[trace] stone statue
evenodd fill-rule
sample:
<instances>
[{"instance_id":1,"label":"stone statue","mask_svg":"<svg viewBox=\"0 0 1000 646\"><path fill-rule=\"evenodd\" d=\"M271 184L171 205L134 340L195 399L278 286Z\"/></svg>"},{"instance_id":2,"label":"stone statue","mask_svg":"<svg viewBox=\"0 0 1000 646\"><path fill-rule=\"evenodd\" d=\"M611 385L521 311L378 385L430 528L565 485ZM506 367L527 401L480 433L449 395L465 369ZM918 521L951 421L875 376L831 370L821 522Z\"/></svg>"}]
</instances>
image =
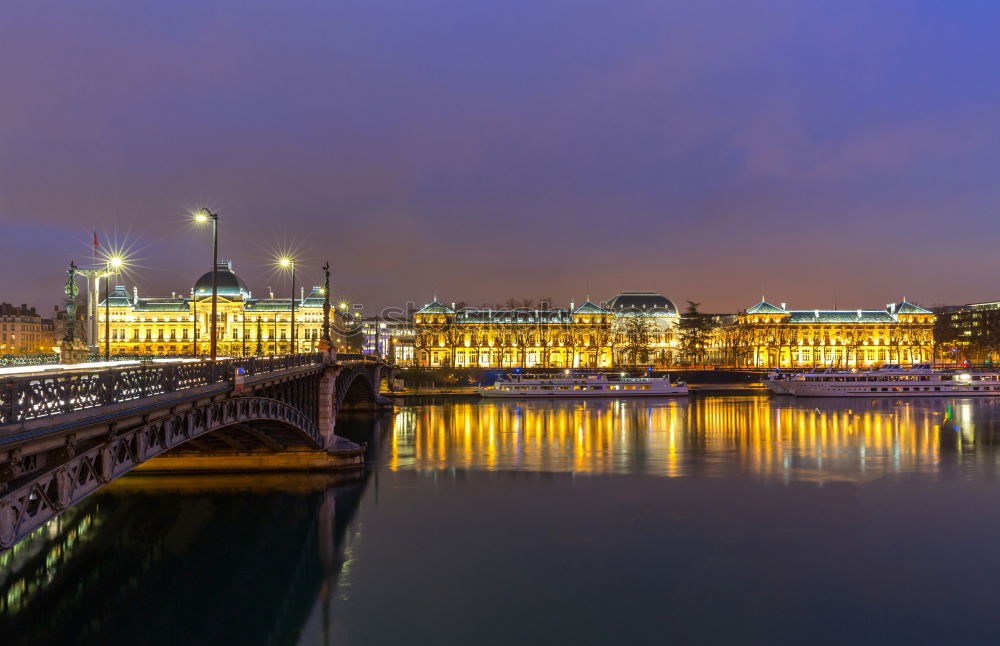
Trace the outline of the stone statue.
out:
<instances>
[{"instance_id":1,"label":"stone statue","mask_svg":"<svg viewBox=\"0 0 1000 646\"><path fill-rule=\"evenodd\" d=\"M333 364L336 360L336 348L330 336L330 269L329 262L326 262L323 267L324 275L324 280L323 327L322 337L317 346L318 350L325 355L325 361Z\"/></svg>"},{"instance_id":2,"label":"stone statue","mask_svg":"<svg viewBox=\"0 0 1000 646\"><path fill-rule=\"evenodd\" d=\"M78 294L78 288L75 277L77 268L74 262L71 261L69 269L67 270L68 278L65 288L66 300L66 318L67 316L66 330L63 341L71 345L75 342L76 305L76 301Z\"/></svg>"},{"instance_id":3,"label":"stone statue","mask_svg":"<svg viewBox=\"0 0 1000 646\"><path fill-rule=\"evenodd\" d=\"M76 301L79 291L76 281L77 266L72 261L67 271L68 277L65 287L66 301L66 331L60 347L60 359L62 363L69 364L79 363L87 360L89 353L82 340L76 338L75 332L76 320Z\"/></svg>"}]
</instances>

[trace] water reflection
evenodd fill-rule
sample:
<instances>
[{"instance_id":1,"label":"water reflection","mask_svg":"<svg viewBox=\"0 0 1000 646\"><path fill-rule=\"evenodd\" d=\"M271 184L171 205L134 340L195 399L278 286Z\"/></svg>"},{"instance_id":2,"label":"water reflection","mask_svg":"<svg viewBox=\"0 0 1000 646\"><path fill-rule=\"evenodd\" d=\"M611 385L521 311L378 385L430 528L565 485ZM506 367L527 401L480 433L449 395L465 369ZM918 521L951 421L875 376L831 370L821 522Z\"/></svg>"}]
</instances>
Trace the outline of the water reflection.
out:
<instances>
[{"instance_id":1,"label":"water reflection","mask_svg":"<svg viewBox=\"0 0 1000 646\"><path fill-rule=\"evenodd\" d=\"M777 643L789 621L813 644L834 624L877 640L904 630L911 641L924 633L920 622L972 612L961 628L976 638L992 627L991 597L998 573L980 558L1000 537L994 506L1000 403L987 400L809 400L723 397L672 401L491 402L454 401L402 406L389 425L368 416L342 416L337 431L367 444L372 468L362 479L345 482L326 475L130 477L76 506L0 557L0 630L5 644L354 643L661 642L666 625L676 641L734 643ZM667 475L663 478L554 476L547 473Z\"/></svg>"},{"instance_id":2,"label":"water reflection","mask_svg":"<svg viewBox=\"0 0 1000 646\"><path fill-rule=\"evenodd\" d=\"M867 480L894 474L938 474L956 469L967 475L995 474L996 456L993 445L1000 403L986 399L834 400L745 397L715 397L689 400L513 401L455 401L442 404L405 406L397 413L385 461L390 469L442 469L521 470L594 474L646 474L664 476L752 476L790 481Z\"/></svg>"},{"instance_id":3,"label":"water reflection","mask_svg":"<svg viewBox=\"0 0 1000 646\"><path fill-rule=\"evenodd\" d=\"M307 644L328 641L330 601L356 531L349 527L364 488L365 480L344 483L341 475L298 474L279 476L252 475L232 476L128 476L44 526L0 557L0 628L6 644L166 644L189 643L292 644L308 634Z\"/></svg>"}]
</instances>

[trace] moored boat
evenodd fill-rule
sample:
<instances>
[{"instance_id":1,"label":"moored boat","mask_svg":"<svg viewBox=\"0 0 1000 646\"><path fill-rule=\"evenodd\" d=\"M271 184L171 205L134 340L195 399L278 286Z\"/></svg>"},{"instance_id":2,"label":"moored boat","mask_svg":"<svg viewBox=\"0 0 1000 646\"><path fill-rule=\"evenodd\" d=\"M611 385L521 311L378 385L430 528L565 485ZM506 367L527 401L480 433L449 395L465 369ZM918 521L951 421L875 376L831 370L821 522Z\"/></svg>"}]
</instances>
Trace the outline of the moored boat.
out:
<instances>
[{"instance_id":1,"label":"moored boat","mask_svg":"<svg viewBox=\"0 0 1000 646\"><path fill-rule=\"evenodd\" d=\"M498 378L493 386L481 387L477 391L481 396L489 398L564 398L597 397L680 396L688 394L688 386L683 382L671 382L668 375L653 377L610 376L602 374L572 375L532 375L512 374Z\"/></svg>"},{"instance_id":2,"label":"moored boat","mask_svg":"<svg viewBox=\"0 0 1000 646\"><path fill-rule=\"evenodd\" d=\"M761 381L775 394L815 397L908 397L947 396L1000 396L1000 372L933 369L929 364L919 364L909 368L891 364L876 370L861 372L828 370L823 372L798 374L774 372Z\"/></svg>"}]
</instances>

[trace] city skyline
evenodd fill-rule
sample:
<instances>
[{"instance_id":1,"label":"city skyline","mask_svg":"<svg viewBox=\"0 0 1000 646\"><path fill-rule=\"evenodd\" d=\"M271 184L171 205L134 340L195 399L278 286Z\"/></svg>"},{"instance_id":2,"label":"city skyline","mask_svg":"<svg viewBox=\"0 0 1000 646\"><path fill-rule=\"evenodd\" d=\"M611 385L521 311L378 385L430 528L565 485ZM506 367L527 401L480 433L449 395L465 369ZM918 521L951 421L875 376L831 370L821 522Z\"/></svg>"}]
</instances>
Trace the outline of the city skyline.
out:
<instances>
[{"instance_id":1,"label":"city skyline","mask_svg":"<svg viewBox=\"0 0 1000 646\"><path fill-rule=\"evenodd\" d=\"M989 82L1000 47L989 31L999 10L990 3L964 3L961 10L894 2L847 8L811 3L750 3L726 8L658 3L438 3L432 12L411 3L285 8L229 2L134 6L109 1L57 7L7 6L0 29L5 100L0 108L0 215L7 241L0 262L2 300L50 309L59 299L69 261L87 262L91 237L135 246L140 265L134 282L149 294L179 291L209 266L210 238L187 224L190 212L205 205L220 214L220 251L257 290L268 286L273 253L295 248L303 268L332 264L334 282L373 308L429 300L434 293L468 301L550 296L560 303L632 289L657 291L676 301L699 300L707 311L736 311L763 295L801 307L870 307L903 296L927 306L994 300L992 246L1000 224L991 216L997 193L1000 88Z\"/></svg>"}]
</instances>

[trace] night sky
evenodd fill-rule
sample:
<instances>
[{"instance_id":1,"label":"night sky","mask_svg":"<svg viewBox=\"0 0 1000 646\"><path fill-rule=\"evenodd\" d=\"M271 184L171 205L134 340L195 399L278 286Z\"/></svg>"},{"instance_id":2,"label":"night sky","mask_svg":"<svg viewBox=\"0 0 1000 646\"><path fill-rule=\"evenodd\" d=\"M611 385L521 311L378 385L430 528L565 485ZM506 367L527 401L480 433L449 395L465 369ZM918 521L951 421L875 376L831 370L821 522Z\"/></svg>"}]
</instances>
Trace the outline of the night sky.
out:
<instances>
[{"instance_id":1,"label":"night sky","mask_svg":"<svg viewBox=\"0 0 1000 646\"><path fill-rule=\"evenodd\" d=\"M221 213L220 249L257 294L287 291L287 279L272 275L269 257L278 250L297 249L302 283L318 284L324 259L333 265L335 289L372 307L430 300L481 302L550 295L558 302L607 299L622 289L657 290L678 302L697 300L709 311L736 311L765 296L801 309L875 307L906 298L927 305L1000 299L997 283L1000 181L1000 4L993 2L557 0L78 1L5 0L0 11L0 299L51 309L61 293L67 262L89 260L92 234L132 247L138 266L125 282L147 296L188 291L196 276L210 268L210 236L192 227L185 213L204 204Z\"/></svg>"}]
</instances>

